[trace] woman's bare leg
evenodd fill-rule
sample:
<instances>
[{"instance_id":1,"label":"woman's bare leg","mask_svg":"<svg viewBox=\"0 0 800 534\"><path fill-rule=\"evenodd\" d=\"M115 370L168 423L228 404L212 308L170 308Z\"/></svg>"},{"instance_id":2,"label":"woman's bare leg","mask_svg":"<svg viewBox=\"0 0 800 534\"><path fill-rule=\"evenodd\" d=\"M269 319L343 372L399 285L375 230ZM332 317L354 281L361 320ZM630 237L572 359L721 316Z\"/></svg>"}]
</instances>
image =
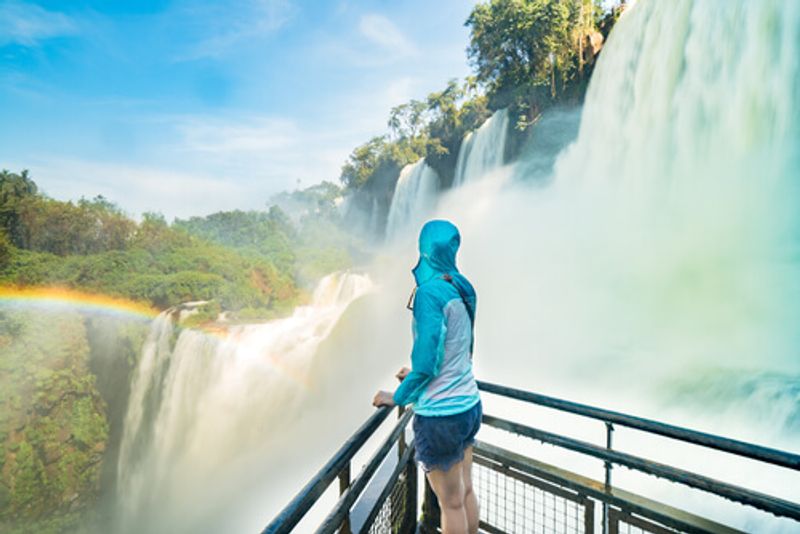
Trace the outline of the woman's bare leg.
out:
<instances>
[{"instance_id":1,"label":"woman's bare leg","mask_svg":"<svg viewBox=\"0 0 800 534\"><path fill-rule=\"evenodd\" d=\"M452 466L448 471L444 471L435 469L427 473L428 479L439 501L441 512L441 522L442 534L468 534L468 526L467 513L465 507L465 492L462 461Z\"/></svg>"},{"instance_id":2,"label":"woman's bare leg","mask_svg":"<svg viewBox=\"0 0 800 534\"><path fill-rule=\"evenodd\" d=\"M479 526L479 509L477 497L474 491L472 481L472 456L473 448L470 446L465 450L464 459L461 463L462 467L462 479L464 483L465 499L465 510L467 518L469 534L477 534Z\"/></svg>"}]
</instances>

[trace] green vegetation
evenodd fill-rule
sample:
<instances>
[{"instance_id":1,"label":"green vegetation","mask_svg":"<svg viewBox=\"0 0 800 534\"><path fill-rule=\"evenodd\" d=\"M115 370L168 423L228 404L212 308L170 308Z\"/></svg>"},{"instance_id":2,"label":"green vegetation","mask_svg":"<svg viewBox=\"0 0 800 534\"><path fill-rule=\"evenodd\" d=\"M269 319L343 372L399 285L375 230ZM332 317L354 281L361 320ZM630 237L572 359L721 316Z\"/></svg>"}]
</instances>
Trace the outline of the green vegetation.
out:
<instances>
[{"instance_id":1,"label":"green vegetation","mask_svg":"<svg viewBox=\"0 0 800 534\"><path fill-rule=\"evenodd\" d=\"M240 210L216 213L205 217L192 217L187 220L176 220L174 227L211 242L221 244L257 256L272 258L274 264L285 272L291 269L295 261L291 240L294 230L288 218L279 207L274 207L268 212L245 212Z\"/></svg>"},{"instance_id":2,"label":"green vegetation","mask_svg":"<svg viewBox=\"0 0 800 534\"><path fill-rule=\"evenodd\" d=\"M594 55L585 53L591 46L591 36L599 33L599 25L604 14L598 3L592 0L492 0L476 5L466 23L472 32L468 54L476 71L476 78L485 88L492 108L510 107L520 113L518 124L523 127L533 121L544 108L567 99L580 99L585 91Z\"/></svg>"},{"instance_id":3,"label":"green vegetation","mask_svg":"<svg viewBox=\"0 0 800 534\"><path fill-rule=\"evenodd\" d=\"M205 217L192 217L186 220L176 220L172 228L184 231L188 234L231 249L245 257L271 261L281 273L290 273L295 283L302 286L308 286L325 274L351 266L355 259L362 258L361 245L348 233L343 225L336 203L341 197L342 189L328 181L306 189L277 195L268 201L271 206L268 211L233 211L216 213Z\"/></svg>"},{"instance_id":4,"label":"green vegetation","mask_svg":"<svg viewBox=\"0 0 800 534\"><path fill-rule=\"evenodd\" d=\"M348 267L352 262L351 252L358 249L339 226L335 201L341 192L337 186L327 183L302 191L281 195L274 200L283 203L296 215L294 220L276 203L267 211L231 211L176 221L170 226L161 214L145 213L141 222L132 221L117 207L102 197L75 203L53 200L40 193L26 171L19 174L1 171L0 183L0 283L19 285L56 285L146 301L161 309L191 300L215 300L225 310L242 311L249 317L270 317L292 307L302 295L297 286L311 283L327 272Z\"/></svg>"},{"instance_id":5,"label":"green vegetation","mask_svg":"<svg viewBox=\"0 0 800 534\"><path fill-rule=\"evenodd\" d=\"M109 432L105 411L106 406L95 385L95 376L89 372L89 349L83 319L77 314L53 314L17 312L4 312L0 317L0 531L13 533L32 532L53 533L75 528L86 521L98 496L102 463Z\"/></svg>"},{"instance_id":6,"label":"green vegetation","mask_svg":"<svg viewBox=\"0 0 800 534\"><path fill-rule=\"evenodd\" d=\"M311 285L324 275L350 267L355 260L363 258L362 246L345 228L336 204L342 193L341 188L328 181L306 189L277 195L267 202L271 206L267 212L252 211L248 212L240 211L220 212L204 217L193 217L187 220L176 220L173 228L233 250L242 257L272 262L281 273L289 273L295 284L304 287ZM260 285L262 280L254 277L253 284ZM249 318L256 317L250 309ZM247 304L251 308L259 308L253 304Z\"/></svg>"}]
</instances>

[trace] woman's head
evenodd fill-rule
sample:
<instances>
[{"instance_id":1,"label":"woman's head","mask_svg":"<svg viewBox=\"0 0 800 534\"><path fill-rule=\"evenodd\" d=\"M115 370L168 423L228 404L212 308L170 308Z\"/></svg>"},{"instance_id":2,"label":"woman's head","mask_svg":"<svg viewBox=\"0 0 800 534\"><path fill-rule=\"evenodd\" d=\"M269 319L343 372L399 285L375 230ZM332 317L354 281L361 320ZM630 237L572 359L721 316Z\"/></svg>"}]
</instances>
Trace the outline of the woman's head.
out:
<instances>
[{"instance_id":1,"label":"woman's head","mask_svg":"<svg viewBox=\"0 0 800 534\"><path fill-rule=\"evenodd\" d=\"M424 225L419 235L419 260L412 272L418 285L434 277L442 274L458 272L456 265L456 255L460 245L460 233L454 224L445 220L431 220Z\"/></svg>"}]
</instances>

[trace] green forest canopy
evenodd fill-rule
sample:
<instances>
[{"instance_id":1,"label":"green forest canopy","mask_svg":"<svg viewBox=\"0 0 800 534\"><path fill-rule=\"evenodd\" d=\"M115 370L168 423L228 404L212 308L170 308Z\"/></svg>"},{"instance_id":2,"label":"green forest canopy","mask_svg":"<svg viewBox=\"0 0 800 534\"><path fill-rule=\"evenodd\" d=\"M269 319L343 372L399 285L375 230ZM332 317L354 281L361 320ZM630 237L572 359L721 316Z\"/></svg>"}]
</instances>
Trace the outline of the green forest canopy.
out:
<instances>
[{"instance_id":1,"label":"green forest canopy","mask_svg":"<svg viewBox=\"0 0 800 534\"><path fill-rule=\"evenodd\" d=\"M252 315L271 315L292 306L301 295L300 287L326 272L346 267L351 263L350 250L355 247L338 227L338 214L333 202L340 189L332 184L320 185L305 191L288 194L277 200L294 201L294 207L307 206L294 222L277 204L265 211L229 211L167 223L161 214L145 213L139 223L131 219L112 203L102 197L72 203L54 200L41 193L27 172L15 173L3 170L0 174L0 283L19 285L59 285L146 301L162 309L189 300L215 300L224 308Z\"/></svg>"}]
</instances>

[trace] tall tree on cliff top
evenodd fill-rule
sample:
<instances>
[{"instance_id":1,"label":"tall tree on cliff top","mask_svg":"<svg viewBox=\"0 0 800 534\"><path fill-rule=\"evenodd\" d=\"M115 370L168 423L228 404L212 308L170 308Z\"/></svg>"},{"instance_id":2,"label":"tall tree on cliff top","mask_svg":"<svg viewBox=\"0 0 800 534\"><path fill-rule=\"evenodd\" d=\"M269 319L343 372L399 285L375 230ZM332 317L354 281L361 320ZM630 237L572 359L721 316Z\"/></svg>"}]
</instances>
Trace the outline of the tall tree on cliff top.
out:
<instances>
[{"instance_id":1,"label":"tall tree on cliff top","mask_svg":"<svg viewBox=\"0 0 800 534\"><path fill-rule=\"evenodd\" d=\"M541 108L557 100L580 82L583 69L583 45L585 37L596 30L596 20L601 10L592 0L490 0L475 7L466 22L472 31L468 54L476 70L478 81L486 87L494 107L515 106Z\"/></svg>"}]
</instances>

